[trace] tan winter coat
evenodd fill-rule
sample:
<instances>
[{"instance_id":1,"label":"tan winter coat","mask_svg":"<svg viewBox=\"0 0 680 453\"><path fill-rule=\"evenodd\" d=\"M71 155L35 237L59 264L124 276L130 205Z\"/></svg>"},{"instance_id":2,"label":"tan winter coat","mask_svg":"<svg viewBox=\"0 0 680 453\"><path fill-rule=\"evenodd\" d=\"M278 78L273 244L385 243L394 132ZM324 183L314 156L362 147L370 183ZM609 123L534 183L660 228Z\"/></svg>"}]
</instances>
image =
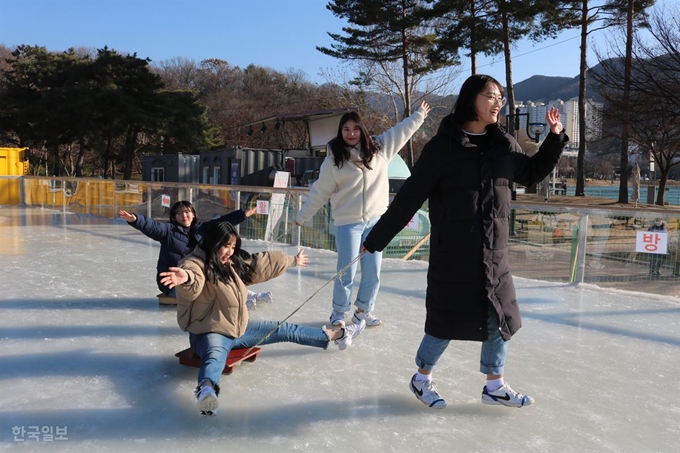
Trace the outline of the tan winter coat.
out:
<instances>
[{"instance_id":1,"label":"tan winter coat","mask_svg":"<svg viewBox=\"0 0 680 453\"><path fill-rule=\"evenodd\" d=\"M189 277L187 282L176 287L177 305L177 320L181 329L195 334L210 333L219 333L234 338L241 337L245 332L249 318L246 305L247 293L246 285L239 278L226 284L220 281L215 284L206 280L204 271L205 253L197 247L192 254L180 261L179 266L186 271ZM289 267L295 266L295 258L279 251L272 251L253 254L249 263L255 270L252 276L252 284L263 282L279 276Z\"/></svg>"}]
</instances>

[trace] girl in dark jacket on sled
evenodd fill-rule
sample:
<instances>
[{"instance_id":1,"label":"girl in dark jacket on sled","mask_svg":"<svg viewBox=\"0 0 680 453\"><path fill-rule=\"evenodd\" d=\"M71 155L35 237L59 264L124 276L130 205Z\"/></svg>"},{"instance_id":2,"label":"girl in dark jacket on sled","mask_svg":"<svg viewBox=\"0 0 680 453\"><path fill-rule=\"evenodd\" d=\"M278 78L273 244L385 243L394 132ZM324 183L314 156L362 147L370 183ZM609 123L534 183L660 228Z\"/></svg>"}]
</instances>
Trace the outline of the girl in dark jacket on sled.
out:
<instances>
[{"instance_id":1,"label":"girl in dark jacket on sled","mask_svg":"<svg viewBox=\"0 0 680 453\"><path fill-rule=\"evenodd\" d=\"M551 108L546 114L550 132L535 155L530 157L523 153L515 139L504 131L498 122L505 101L503 88L499 82L487 75L473 75L464 82L452 113L443 119L437 133L426 145L409 178L404 184L388 209L365 240L364 247L368 252L381 251L408 222L425 201L429 199L431 228L429 269L427 279L425 334L416 356L418 371L411 380L410 388L419 400L433 408L444 408L446 404L431 379L431 374L451 340L482 341L480 368L487 378L482 394L482 403L520 407L534 403L532 398L515 391L504 382L503 375L508 342L521 326L520 313L508 264L509 219L512 182L529 186L542 180L557 165L566 140L558 109Z\"/></svg>"},{"instance_id":2,"label":"girl in dark jacket on sled","mask_svg":"<svg viewBox=\"0 0 680 453\"><path fill-rule=\"evenodd\" d=\"M119 210L119 217L125 220L133 227L152 239L160 243L160 249L157 264L157 272L156 281L161 292L167 296L175 297L175 291L160 283L160 273L165 272L171 267L176 267L180 260L192 252L201 239L207 226L217 221L225 221L235 225L240 224L256 212L256 208L252 208L245 211L237 210L215 219L205 222L199 222L194 206L188 201L178 201L171 207L169 215L169 222L160 222L142 215L131 214L124 210ZM248 291L248 308L254 307L256 302L272 302L271 292L259 293Z\"/></svg>"}]
</instances>

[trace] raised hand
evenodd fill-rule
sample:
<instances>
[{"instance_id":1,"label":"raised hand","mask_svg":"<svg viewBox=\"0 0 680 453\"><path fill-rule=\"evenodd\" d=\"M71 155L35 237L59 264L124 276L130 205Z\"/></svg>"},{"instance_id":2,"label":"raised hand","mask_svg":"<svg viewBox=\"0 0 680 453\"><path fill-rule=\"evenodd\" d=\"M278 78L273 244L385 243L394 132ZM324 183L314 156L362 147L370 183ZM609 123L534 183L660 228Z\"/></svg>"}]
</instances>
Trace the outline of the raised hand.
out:
<instances>
[{"instance_id":1,"label":"raised hand","mask_svg":"<svg viewBox=\"0 0 680 453\"><path fill-rule=\"evenodd\" d=\"M171 289L188 281L188 274L184 269L176 267L170 267L167 272L163 272L159 274L162 277L160 281L161 283Z\"/></svg>"},{"instance_id":2,"label":"raised hand","mask_svg":"<svg viewBox=\"0 0 680 453\"><path fill-rule=\"evenodd\" d=\"M428 114L431 108L427 102L423 101L421 104L421 108L425 111L426 115Z\"/></svg>"},{"instance_id":3,"label":"raised hand","mask_svg":"<svg viewBox=\"0 0 680 453\"><path fill-rule=\"evenodd\" d=\"M136 215L128 213L127 211L123 210L119 210L118 215L119 213L119 217L130 223L136 221Z\"/></svg>"},{"instance_id":4,"label":"raised hand","mask_svg":"<svg viewBox=\"0 0 680 453\"><path fill-rule=\"evenodd\" d=\"M559 111L556 107L552 107L551 109L546 112L546 119L552 133L557 134L561 133L563 129L564 129L560 119L560 115Z\"/></svg>"}]
</instances>

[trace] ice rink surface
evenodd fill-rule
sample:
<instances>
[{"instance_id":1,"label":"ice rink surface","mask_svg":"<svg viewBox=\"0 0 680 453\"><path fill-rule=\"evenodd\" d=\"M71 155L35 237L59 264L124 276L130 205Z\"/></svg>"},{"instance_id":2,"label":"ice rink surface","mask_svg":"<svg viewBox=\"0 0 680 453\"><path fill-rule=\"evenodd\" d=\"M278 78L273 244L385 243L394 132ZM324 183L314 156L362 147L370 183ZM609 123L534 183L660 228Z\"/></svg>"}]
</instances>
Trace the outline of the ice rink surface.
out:
<instances>
[{"instance_id":1,"label":"ice rink surface","mask_svg":"<svg viewBox=\"0 0 680 453\"><path fill-rule=\"evenodd\" d=\"M376 313L384 322L383 326L367 329L347 351L315 349L291 344L264 345L257 362L240 364L230 376L223 376L218 416L208 418L197 415L193 393L198 369L180 366L174 354L188 346L188 335L177 327L174 306L159 306L154 276L159 245L121 221L4 206L0 211L0 451L139 452L282 452L286 451L399 452L675 452L680 450L680 399L677 395L680 372L680 300L646 294L516 279L524 326L510 344L505 379L514 389L535 397L535 405L520 409L482 405L480 399L485 377L479 372L479 343L451 342L433 377L449 406L443 410L429 409L414 397L407 386L415 370L414 356L423 332L427 263L384 259ZM307 250L312 262L309 268L295 268L253 290L273 292L274 301L251 312L253 318L280 320L287 316L335 275L335 252ZM332 285L327 285L289 321L318 326L328 323ZM298 252L293 248L246 240L244 248L254 253L267 248Z\"/></svg>"}]
</instances>

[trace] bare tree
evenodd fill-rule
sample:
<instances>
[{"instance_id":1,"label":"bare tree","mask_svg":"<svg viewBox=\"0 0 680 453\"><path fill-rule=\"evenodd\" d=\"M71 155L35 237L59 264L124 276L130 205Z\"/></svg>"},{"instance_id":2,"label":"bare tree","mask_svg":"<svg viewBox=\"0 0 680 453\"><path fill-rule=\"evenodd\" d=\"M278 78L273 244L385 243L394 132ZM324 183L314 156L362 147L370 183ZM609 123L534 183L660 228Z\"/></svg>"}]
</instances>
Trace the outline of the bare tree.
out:
<instances>
[{"instance_id":1,"label":"bare tree","mask_svg":"<svg viewBox=\"0 0 680 453\"><path fill-rule=\"evenodd\" d=\"M198 64L193 59L189 59L182 57L174 57L170 59L163 60L153 65L153 69L163 80L166 89L170 90L191 89L197 87L200 75L200 69Z\"/></svg>"},{"instance_id":2,"label":"bare tree","mask_svg":"<svg viewBox=\"0 0 680 453\"><path fill-rule=\"evenodd\" d=\"M677 87L680 82L680 10L664 6L654 10L647 20L647 33L651 38L647 39L637 32L632 39L630 48L623 49L612 39L606 59L598 52L603 73L596 76L607 105L610 124L623 123L622 129L610 128L619 133L626 150L626 163L628 156L628 142L634 143L641 149L649 151L661 173L659 194L656 203L663 205L664 188L671 168L680 164L680 97L677 92ZM628 82L620 76L628 54L630 57L630 77Z\"/></svg>"},{"instance_id":3,"label":"bare tree","mask_svg":"<svg viewBox=\"0 0 680 453\"><path fill-rule=\"evenodd\" d=\"M320 52L333 57L347 61L367 61L379 68L385 61L398 63L401 70L400 78L395 78L396 73L384 73L385 77L402 86L389 91L393 93L399 93L402 98L403 114L396 119L407 118L411 113L411 95L413 88L412 77L434 72L452 62L435 54L434 49L438 38L432 27L432 20L428 15L429 8L424 0L331 0L326 7L335 15L348 21L351 26L343 27L344 35L328 33L335 42L329 48L317 47ZM359 74L357 84L371 84L372 73L364 72ZM407 143L407 162L410 168L415 163L410 139Z\"/></svg>"}]
</instances>

